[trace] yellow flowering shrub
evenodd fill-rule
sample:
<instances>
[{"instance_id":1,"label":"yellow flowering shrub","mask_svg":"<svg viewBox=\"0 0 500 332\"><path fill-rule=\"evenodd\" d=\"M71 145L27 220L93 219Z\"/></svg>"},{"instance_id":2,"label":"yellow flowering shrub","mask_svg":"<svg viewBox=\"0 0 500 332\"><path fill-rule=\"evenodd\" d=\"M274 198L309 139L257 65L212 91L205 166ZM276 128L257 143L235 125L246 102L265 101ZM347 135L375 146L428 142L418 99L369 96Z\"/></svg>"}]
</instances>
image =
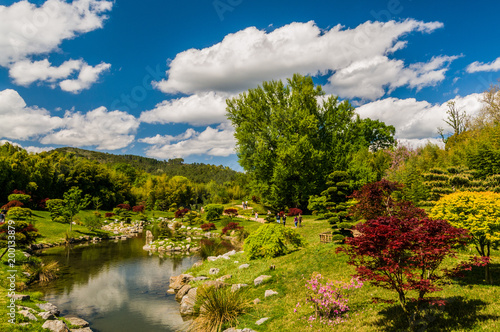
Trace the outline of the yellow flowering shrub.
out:
<instances>
[{"instance_id":1,"label":"yellow flowering shrub","mask_svg":"<svg viewBox=\"0 0 500 332\"><path fill-rule=\"evenodd\" d=\"M442 197L432 209L429 215L431 218L448 220L452 226L469 230L472 237L481 256L489 256L490 245L494 242L500 240L500 194L492 192L471 192L466 191L462 192L456 192Z\"/></svg>"}]
</instances>

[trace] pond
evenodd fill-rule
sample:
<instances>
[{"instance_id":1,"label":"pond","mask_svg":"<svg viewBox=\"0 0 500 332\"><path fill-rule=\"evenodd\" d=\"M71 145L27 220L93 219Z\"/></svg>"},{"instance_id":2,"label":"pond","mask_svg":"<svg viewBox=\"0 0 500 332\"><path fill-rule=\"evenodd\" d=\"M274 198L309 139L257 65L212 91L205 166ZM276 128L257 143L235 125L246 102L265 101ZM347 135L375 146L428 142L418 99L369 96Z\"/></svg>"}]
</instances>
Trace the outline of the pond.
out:
<instances>
[{"instance_id":1,"label":"pond","mask_svg":"<svg viewBox=\"0 0 500 332\"><path fill-rule=\"evenodd\" d=\"M184 322L179 313L179 303L175 301L175 295L166 294L170 276L180 274L201 259L197 256L166 257L162 258L157 255L151 255L142 249L146 239L140 237L123 240L107 241L67 247L60 247L48 249L41 252L44 260L57 260L60 266L60 277L47 285L34 287L33 291L41 291L44 295L43 299L57 306L61 311L61 316L72 315L80 317L90 322L90 328L95 332L125 331L178 331L186 329L188 322Z\"/></svg>"}]
</instances>

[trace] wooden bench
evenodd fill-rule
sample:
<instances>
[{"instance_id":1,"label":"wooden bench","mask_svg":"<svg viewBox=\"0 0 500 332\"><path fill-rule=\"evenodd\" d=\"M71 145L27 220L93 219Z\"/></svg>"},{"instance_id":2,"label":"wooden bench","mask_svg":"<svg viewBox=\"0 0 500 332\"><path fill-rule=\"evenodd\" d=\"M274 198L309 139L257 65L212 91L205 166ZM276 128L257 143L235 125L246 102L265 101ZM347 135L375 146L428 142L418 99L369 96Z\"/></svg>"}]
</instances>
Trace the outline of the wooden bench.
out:
<instances>
[{"instance_id":1,"label":"wooden bench","mask_svg":"<svg viewBox=\"0 0 500 332\"><path fill-rule=\"evenodd\" d=\"M327 231L319 234L320 238L320 243L328 243L332 242L332 233L331 231Z\"/></svg>"}]
</instances>

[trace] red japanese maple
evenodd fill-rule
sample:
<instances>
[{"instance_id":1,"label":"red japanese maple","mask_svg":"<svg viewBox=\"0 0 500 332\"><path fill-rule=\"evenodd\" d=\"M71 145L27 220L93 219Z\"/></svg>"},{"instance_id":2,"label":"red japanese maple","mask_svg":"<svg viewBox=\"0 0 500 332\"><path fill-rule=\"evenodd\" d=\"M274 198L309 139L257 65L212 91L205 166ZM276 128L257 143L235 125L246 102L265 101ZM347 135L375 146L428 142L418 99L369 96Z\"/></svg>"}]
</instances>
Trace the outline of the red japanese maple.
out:
<instances>
[{"instance_id":1,"label":"red japanese maple","mask_svg":"<svg viewBox=\"0 0 500 332\"><path fill-rule=\"evenodd\" d=\"M466 230L453 227L445 220L433 220L426 217L410 217L411 213L408 209L415 209L411 204L406 203L395 216L384 216L369 220L356 226L359 236L345 239L347 246L338 250L346 253L349 257L348 263L356 267L357 276L364 280L369 280L374 285L393 290L397 292L401 306L412 324L407 304L407 292L416 291L418 295L416 310L418 314L419 306L424 300L426 294L440 290L441 283L446 275L446 270L440 267L442 262L447 256L454 256L454 248L458 245L464 244L469 236Z\"/></svg>"}]
</instances>

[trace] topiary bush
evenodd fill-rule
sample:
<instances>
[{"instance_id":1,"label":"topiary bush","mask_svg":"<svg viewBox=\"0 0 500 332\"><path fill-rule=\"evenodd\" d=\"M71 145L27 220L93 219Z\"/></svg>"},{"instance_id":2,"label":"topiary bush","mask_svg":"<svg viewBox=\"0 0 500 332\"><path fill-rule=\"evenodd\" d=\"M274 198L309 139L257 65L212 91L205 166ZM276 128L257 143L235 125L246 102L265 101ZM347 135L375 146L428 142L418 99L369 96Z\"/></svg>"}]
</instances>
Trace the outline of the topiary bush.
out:
<instances>
[{"instance_id":1,"label":"topiary bush","mask_svg":"<svg viewBox=\"0 0 500 332\"><path fill-rule=\"evenodd\" d=\"M305 239L301 236L293 229L284 227L278 224L265 224L261 226L246 239L244 245L244 250L248 255L249 259L264 258L271 258L281 256L285 254L290 250L306 245Z\"/></svg>"},{"instance_id":2,"label":"topiary bush","mask_svg":"<svg viewBox=\"0 0 500 332\"><path fill-rule=\"evenodd\" d=\"M9 209L6 216L15 220L24 220L31 217L32 215L32 210L28 208L16 207L12 207L14 208Z\"/></svg>"},{"instance_id":3,"label":"topiary bush","mask_svg":"<svg viewBox=\"0 0 500 332\"><path fill-rule=\"evenodd\" d=\"M8 201L19 201L23 203L25 205L29 204L30 200L31 200L31 196L26 194L12 194L8 196Z\"/></svg>"},{"instance_id":4,"label":"topiary bush","mask_svg":"<svg viewBox=\"0 0 500 332\"><path fill-rule=\"evenodd\" d=\"M215 204L210 204L205 206L206 215L206 219L209 221L217 220L218 219L222 216L224 208L223 205Z\"/></svg>"}]
</instances>

